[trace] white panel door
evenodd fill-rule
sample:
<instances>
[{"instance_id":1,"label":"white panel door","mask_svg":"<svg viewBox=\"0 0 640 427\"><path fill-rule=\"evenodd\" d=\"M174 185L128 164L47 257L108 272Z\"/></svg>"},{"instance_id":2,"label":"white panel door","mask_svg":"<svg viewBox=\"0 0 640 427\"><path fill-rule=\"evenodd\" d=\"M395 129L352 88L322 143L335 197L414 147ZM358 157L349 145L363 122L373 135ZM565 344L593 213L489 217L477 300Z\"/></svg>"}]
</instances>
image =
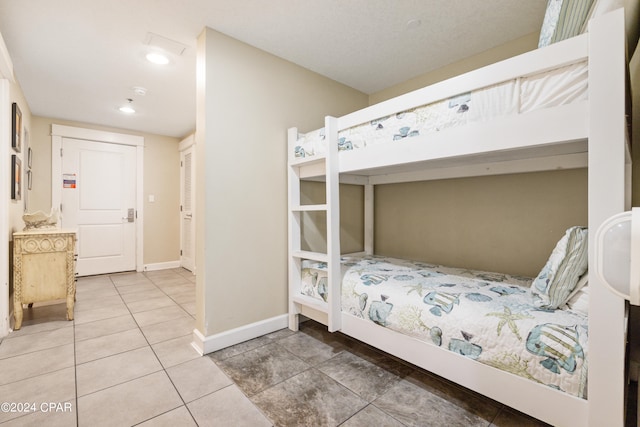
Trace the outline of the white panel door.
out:
<instances>
[{"instance_id":1,"label":"white panel door","mask_svg":"<svg viewBox=\"0 0 640 427\"><path fill-rule=\"evenodd\" d=\"M194 216L195 176L194 146L193 145L180 153L181 157L181 256L181 266L195 273L195 220Z\"/></svg>"},{"instance_id":2,"label":"white panel door","mask_svg":"<svg viewBox=\"0 0 640 427\"><path fill-rule=\"evenodd\" d=\"M81 140L69 138L62 138L62 170L61 223L63 228L76 229L78 233L77 249L78 253L77 271L80 276L135 270L136 266L136 147L130 146Z\"/></svg>"}]
</instances>

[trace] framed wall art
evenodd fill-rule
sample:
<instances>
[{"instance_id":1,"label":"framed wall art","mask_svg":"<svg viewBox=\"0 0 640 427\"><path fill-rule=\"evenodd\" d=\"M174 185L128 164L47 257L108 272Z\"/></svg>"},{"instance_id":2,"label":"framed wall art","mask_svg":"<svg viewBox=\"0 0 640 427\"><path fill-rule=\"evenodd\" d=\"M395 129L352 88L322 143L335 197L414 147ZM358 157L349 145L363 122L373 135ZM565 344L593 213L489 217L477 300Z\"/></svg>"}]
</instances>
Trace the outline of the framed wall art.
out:
<instances>
[{"instance_id":1,"label":"framed wall art","mask_svg":"<svg viewBox=\"0 0 640 427\"><path fill-rule=\"evenodd\" d=\"M22 114L19 107L18 107L17 103L12 103L12 134L11 141L12 147L16 152L21 153L21 145L22 123Z\"/></svg>"},{"instance_id":2,"label":"framed wall art","mask_svg":"<svg viewBox=\"0 0 640 427\"><path fill-rule=\"evenodd\" d=\"M11 165L12 173L12 179L11 196L12 200L20 200L22 191L22 172L21 161L17 155L12 155L12 167Z\"/></svg>"}]
</instances>

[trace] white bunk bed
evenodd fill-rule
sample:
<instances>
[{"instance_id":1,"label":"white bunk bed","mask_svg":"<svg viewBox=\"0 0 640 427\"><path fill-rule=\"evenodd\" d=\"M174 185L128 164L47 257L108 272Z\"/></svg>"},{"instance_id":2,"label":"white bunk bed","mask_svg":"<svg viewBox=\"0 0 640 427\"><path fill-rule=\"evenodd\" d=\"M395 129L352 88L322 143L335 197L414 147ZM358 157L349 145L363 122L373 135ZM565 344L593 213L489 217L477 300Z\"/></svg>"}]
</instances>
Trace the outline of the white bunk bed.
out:
<instances>
[{"instance_id":1,"label":"white bunk bed","mask_svg":"<svg viewBox=\"0 0 640 427\"><path fill-rule=\"evenodd\" d=\"M339 183L363 184L365 197L365 254L373 254L373 186L379 184L521 172L588 167L588 228L595 231L604 220L630 207L630 155L626 117L626 54L623 10L617 10L591 21L588 33L474 71L338 118L326 117L324 132L325 153L297 158L295 152L302 135L294 128L289 130L289 327L297 331L299 314L325 323L331 332L339 331L548 423L560 426L620 426L624 424L626 314L625 301L607 291L595 274L589 273L588 344L588 399L579 398L481 363L342 311L339 227ZM520 114L509 114L406 139L396 144L382 144L346 151L338 151L338 134L359 125L465 93L585 61L588 65L588 92L585 99ZM301 216L310 211L325 211L327 219L327 253L314 253L301 250ZM327 263L327 302L301 294L301 277L303 259ZM326 180L326 205L300 205L300 180ZM594 233L589 233L589 263L593 263Z\"/></svg>"}]
</instances>

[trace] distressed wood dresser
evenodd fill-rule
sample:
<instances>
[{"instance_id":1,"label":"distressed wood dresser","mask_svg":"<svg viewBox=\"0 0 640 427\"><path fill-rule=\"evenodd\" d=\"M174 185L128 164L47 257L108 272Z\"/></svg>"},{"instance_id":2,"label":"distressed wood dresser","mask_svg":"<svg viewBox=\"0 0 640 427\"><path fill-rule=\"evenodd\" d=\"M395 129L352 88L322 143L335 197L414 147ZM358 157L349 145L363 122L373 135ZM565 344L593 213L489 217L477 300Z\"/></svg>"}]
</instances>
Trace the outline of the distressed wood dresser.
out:
<instances>
[{"instance_id":1,"label":"distressed wood dresser","mask_svg":"<svg viewBox=\"0 0 640 427\"><path fill-rule=\"evenodd\" d=\"M75 276L75 252L76 232L67 230L53 229L49 230L33 230L13 233L14 316L15 320L14 331L21 328L23 316L23 304L56 300L66 298L67 310L67 320L73 320L76 287Z\"/></svg>"}]
</instances>

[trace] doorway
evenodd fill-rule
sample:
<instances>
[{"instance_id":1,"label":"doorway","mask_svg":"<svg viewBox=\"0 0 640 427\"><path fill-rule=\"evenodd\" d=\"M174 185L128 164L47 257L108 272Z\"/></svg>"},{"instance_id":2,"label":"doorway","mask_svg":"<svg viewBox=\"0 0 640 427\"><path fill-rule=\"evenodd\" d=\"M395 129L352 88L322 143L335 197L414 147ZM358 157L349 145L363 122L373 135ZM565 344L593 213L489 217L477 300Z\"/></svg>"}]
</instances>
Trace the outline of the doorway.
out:
<instances>
[{"instance_id":1,"label":"doorway","mask_svg":"<svg viewBox=\"0 0 640 427\"><path fill-rule=\"evenodd\" d=\"M182 267L196 274L195 253L195 185L195 148L193 134L182 141L179 144L181 168L180 169L180 234L181 247L180 254L180 263Z\"/></svg>"},{"instance_id":2,"label":"doorway","mask_svg":"<svg viewBox=\"0 0 640 427\"><path fill-rule=\"evenodd\" d=\"M142 271L142 213L141 209L142 179L142 150L144 139L137 136L52 125L52 206L60 209L62 228L77 230L77 275L82 276L137 270Z\"/></svg>"}]
</instances>

